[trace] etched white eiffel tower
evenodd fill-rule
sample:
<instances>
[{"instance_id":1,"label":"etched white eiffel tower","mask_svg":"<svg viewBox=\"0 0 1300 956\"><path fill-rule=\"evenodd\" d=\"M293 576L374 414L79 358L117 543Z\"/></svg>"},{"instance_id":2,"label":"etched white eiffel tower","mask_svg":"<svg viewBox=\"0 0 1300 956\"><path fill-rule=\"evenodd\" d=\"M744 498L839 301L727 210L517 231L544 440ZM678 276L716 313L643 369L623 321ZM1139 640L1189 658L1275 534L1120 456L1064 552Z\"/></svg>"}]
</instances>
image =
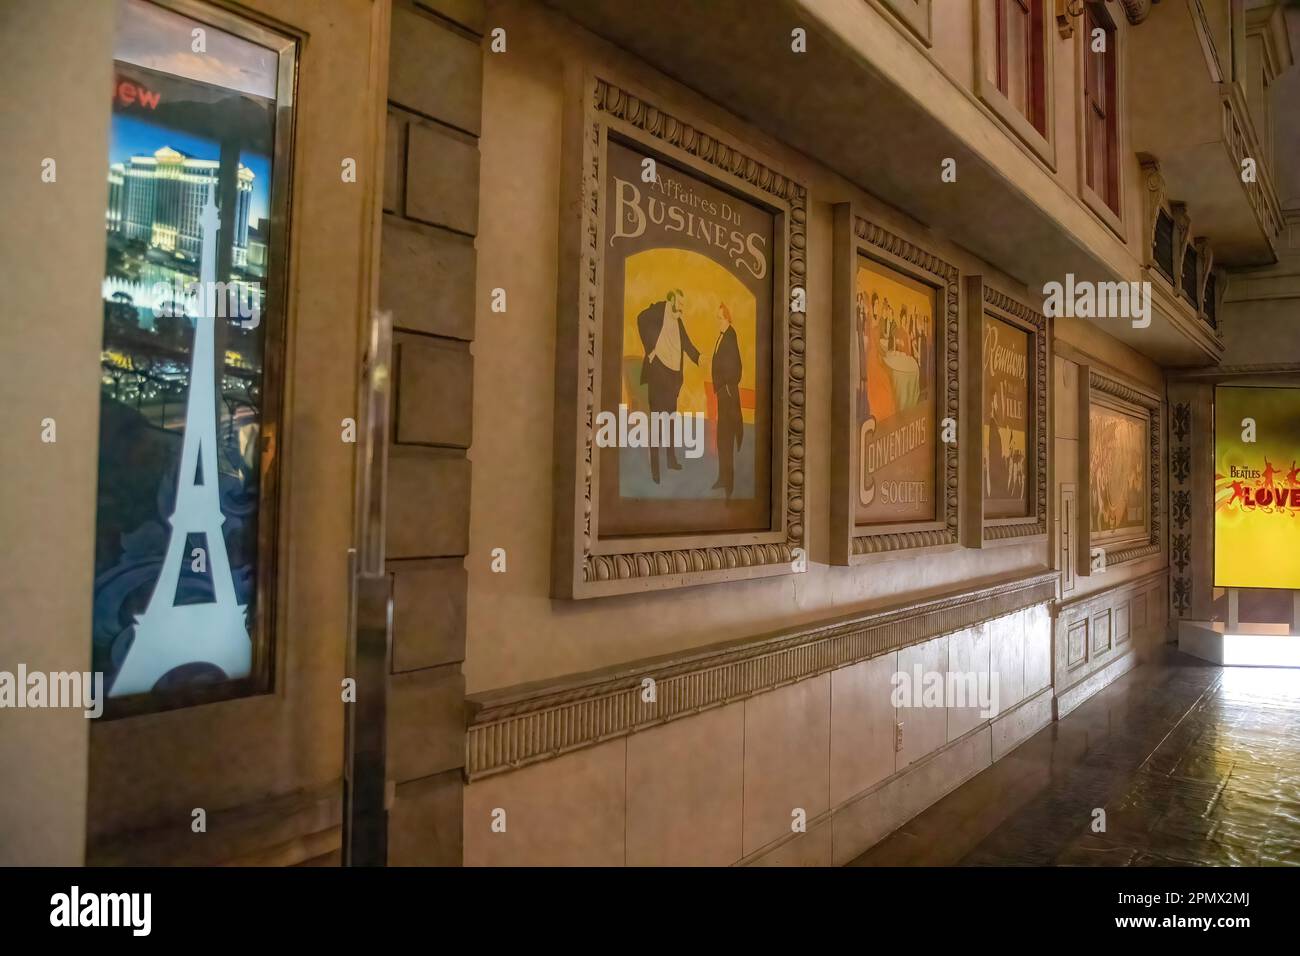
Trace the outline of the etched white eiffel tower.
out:
<instances>
[{"instance_id":1,"label":"etched white eiffel tower","mask_svg":"<svg viewBox=\"0 0 1300 956\"><path fill-rule=\"evenodd\" d=\"M247 676L251 666L251 640L245 622L245 608L237 603L222 527L225 519L219 502L214 363L216 240L220 219L210 193L200 221L202 231L199 305L194 334L183 445L173 512L167 520L172 529L164 564L146 610L136 621L135 636L109 695L114 697L150 691L158 680L174 668L194 661L217 665L230 679ZM175 596L189 534L205 535L207 567L213 581L213 603L175 605Z\"/></svg>"}]
</instances>

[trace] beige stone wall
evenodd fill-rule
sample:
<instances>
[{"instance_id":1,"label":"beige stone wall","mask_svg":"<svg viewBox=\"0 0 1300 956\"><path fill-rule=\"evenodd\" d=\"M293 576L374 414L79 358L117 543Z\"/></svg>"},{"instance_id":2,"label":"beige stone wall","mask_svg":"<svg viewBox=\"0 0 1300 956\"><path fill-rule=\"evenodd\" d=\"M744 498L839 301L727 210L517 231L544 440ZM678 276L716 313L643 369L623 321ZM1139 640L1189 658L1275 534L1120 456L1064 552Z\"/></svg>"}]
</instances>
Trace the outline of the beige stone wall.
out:
<instances>
[{"instance_id":1,"label":"beige stone wall","mask_svg":"<svg viewBox=\"0 0 1300 956\"><path fill-rule=\"evenodd\" d=\"M832 204L852 199L883 223L970 273L983 273L1013 292L1017 284L867 196L853 186L539 5L510 1L488 5L487 23L507 29L509 54L485 56L478 235L478 310L474 347L473 507L469 532L468 641L464 673L469 693L576 672L763 632L1043 566L1049 562L1046 543L1010 544L977 551L896 558L859 569L827 566L829 506ZM556 602L549 598L552 496L554 387L563 69L586 64L610 68L753 148L810 188L807 377L807 507L811 563L808 573L780 578L579 602ZM490 289L505 288L509 305L505 315L489 312ZM491 550L505 548L509 570L503 574L490 571Z\"/></svg>"},{"instance_id":2,"label":"beige stone wall","mask_svg":"<svg viewBox=\"0 0 1300 956\"><path fill-rule=\"evenodd\" d=\"M395 373L388 490L387 567L393 578L393 658L389 695L388 778L396 784L389 819L389 864L454 865L461 861L461 771L464 761L464 680L460 665L465 656L466 574L461 562L467 552L471 500L469 448L474 437L473 416L476 234L479 229L479 154L484 16L482 3L471 0L398 0L393 7L381 270L381 305L393 312Z\"/></svg>"},{"instance_id":3,"label":"beige stone wall","mask_svg":"<svg viewBox=\"0 0 1300 956\"><path fill-rule=\"evenodd\" d=\"M1284 72L1270 87L1271 98L1274 156L1279 161L1276 167L1276 180L1279 198L1284 209L1300 209L1300 164L1294 160L1300 153L1300 117L1294 107L1300 94L1300 70L1292 69ZM1292 37L1300 36L1300 11L1292 8L1286 14Z\"/></svg>"},{"instance_id":4,"label":"beige stone wall","mask_svg":"<svg viewBox=\"0 0 1300 956\"><path fill-rule=\"evenodd\" d=\"M112 7L61 0L48 3L20 0L0 7L0 53L7 89L0 259L11 316L0 327L0 351L7 359L0 381L0 402L6 424L5 485L0 501L0 593L0 671L86 671L90 668L91 601L102 313L99 290L104 260L103 212L107 197L103 163L108 150L108 91L111 80ZM84 858L88 722L80 710L5 710L0 717L0 767L6 768L0 794L0 866L79 865ZM42 442L43 419L54 419L56 442ZM42 182L42 162L55 160L55 182Z\"/></svg>"}]
</instances>

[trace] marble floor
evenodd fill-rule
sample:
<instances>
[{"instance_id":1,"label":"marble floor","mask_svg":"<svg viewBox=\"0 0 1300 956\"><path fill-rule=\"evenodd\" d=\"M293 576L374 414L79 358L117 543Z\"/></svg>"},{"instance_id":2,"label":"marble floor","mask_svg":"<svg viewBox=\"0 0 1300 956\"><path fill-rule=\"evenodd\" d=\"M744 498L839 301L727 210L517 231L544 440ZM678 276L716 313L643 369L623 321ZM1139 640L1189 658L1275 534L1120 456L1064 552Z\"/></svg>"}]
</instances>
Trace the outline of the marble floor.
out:
<instances>
[{"instance_id":1,"label":"marble floor","mask_svg":"<svg viewBox=\"0 0 1300 956\"><path fill-rule=\"evenodd\" d=\"M1160 660L1138 667L905 825L849 865L1055 865L1150 866L1181 865L1300 865L1300 669L1220 668L1168 649ZM1104 832L1093 832L1099 809L1105 811Z\"/></svg>"}]
</instances>

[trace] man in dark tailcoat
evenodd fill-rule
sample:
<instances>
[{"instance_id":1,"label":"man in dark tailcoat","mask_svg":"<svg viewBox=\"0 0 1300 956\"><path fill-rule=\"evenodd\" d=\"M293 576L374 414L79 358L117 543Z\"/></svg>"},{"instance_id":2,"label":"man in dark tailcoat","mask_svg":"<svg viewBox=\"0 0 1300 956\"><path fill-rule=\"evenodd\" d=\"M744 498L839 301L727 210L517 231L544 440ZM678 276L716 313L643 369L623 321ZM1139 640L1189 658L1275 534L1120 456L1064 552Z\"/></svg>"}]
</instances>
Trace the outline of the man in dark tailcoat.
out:
<instances>
[{"instance_id":1,"label":"man in dark tailcoat","mask_svg":"<svg viewBox=\"0 0 1300 956\"><path fill-rule=\"evenodd\" d=\"M732 324L732 318L725 303L720 303L718 311L719 337L714 348L711 371L717 406L716 439L719 463L719 476L712 488L724 490L726 498L731 499L734 487L734 455L743 442L743 422L739 389L742 372L742 363L737 334Z\"/></svg>"},{"instance_id":2,"label":"man in dark tailcoat","mask_svg":"<svg viewBox=\"0 0 1300 956\"><path fill-rule=\"evenodd\" d=\"M675 413L682 384L684 359L688 358L698 365L700 354L687 333L682 318L685 301L681 290L669 291L665 300L655 302L638 315L637 326L645 354L639 382L648 386L648 402L651 415L657 412ZM649 447L651 473L654 483L660 483L659 448ZM674 447L670 443L666 450L666 458L669 470L681 470Z\"/></svg>"}]
</instances>

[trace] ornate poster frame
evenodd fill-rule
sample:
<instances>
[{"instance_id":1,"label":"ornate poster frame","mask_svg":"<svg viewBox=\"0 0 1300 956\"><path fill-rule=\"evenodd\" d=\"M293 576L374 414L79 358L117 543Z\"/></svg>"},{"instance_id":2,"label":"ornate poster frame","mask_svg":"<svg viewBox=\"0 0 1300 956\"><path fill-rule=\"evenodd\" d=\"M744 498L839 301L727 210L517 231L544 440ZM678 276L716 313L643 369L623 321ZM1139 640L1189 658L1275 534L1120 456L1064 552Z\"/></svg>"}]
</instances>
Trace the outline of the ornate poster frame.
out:
<instances>
[{"instance_id":1,"label":"ornate poster frame","mask_svg":"<svg viewBox=\"0 0 1300 956\"><path fill-rule=\"evenodd\" d=\"M1031 362L1028 389L1032 408L1028 417L1027 449L1033 449L1032 455L1027 455L1031 464L1030 485L1030 514L1022 517L984 517L982 473L978 498L982 523L982 543L1024 539L1047 534L1048 506L1048 395L1049 367L1047 321L1043 314L987 284L982 284L982 304L977 327L979 381L970 385L977 397L981 427L983 422L983 352L982 323L985 315L1006 323L1029 334Z\"/></svg>"},{"instance_id":2,"label":"ornate poster frame","mask_svg":"<svg viewBox=\"0 0 1300 956\"><path fill-rule=\"evenodd\" d=\"M1157 396L1126 383L1093 367L1088 367L1088 402L1081 415L1080 431L1086 438L1086 445L1080 449L1079 471L1081 489L1091 497L1090 472L1091 445L1090 410L1094 402L1144 419L1148 422L1147 482L1148 520L1144 531L1101 536L1091 531L1090 516L1088 530L1089 560L1081 563L1086 572L1096 573L1090 556L1093 549L1101 548L1105 550L1104 567L1109 567L1145 558L1159 553L1161 549L1161 520L1160 516L1162 459L1161 446L1162 403Z\"/></svg>"},{"instance_id":3,"label":"ornate poster frame","mask_svg":"<svg viewBox=\"0 0 1300 956\"><path fill-rule=\"evenodd\" d=\"M793 573L806 567L804 512L804 364L806 311L795 311L791 292L805 287L807 189L734 140L674 104L665 109L622 82L575 68L566 78L556 365L554 525L552 571L552 597L579 599ZM605 175L605 158L611 133L623 144L638 148L769 211L774 216L773 280L771 525L768 530L640 536L599 536L599 458L594 453L595 421L601 389Z\"/></svg>"},{"instance_id":4,"label":"ornate poster frame","mask_svg":"<svg viewBox=\"0 0 1300 956\"><path fill-rule=\"evenodd\" d=\"M956 267L858 213L851 203L840 203L834 208L832 463L831 490L831 564L856 565L887 556L927 549L959 547L959 461L957 443L939 441L944 417L959 422L959 273ZM934 289L937 294L936 328L944 331L936 369L941 370L943 387L937 394L934 441L943 454L936 454L936 520L860 526L855 522L853 464L857 457L854 387L859 378L858 355L854 344L854 279L858 257L863 256Z\"/></svg>"}]
</instances>

